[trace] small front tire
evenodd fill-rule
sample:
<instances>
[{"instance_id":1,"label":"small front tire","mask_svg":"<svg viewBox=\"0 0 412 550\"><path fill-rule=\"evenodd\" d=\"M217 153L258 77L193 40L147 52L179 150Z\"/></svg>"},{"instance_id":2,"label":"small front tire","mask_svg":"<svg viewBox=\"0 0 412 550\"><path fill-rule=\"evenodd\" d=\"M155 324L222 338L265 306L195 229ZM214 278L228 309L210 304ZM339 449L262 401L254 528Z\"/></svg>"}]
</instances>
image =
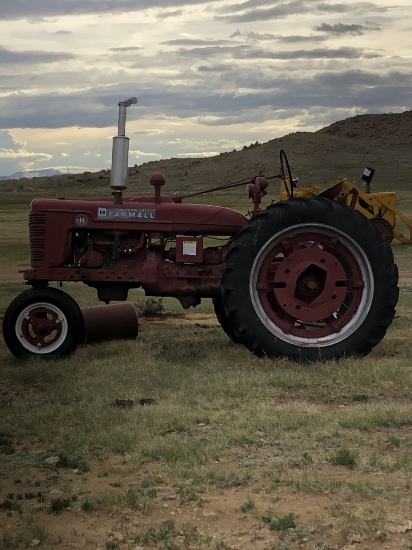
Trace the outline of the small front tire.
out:
<instances>
[{"instance_id":1,"label":"small front tire","mask_svg":"<svg viewBox=\"0 0 412 550\"><path fill-rule=\"evenodd\" d=\"M19 358L37 356L43 359L55 359L70 355L83 339L84 331L83 315L77 303L67 294L61 290L50 288L41 289L33 288L22 293L13 300L5 312L3 320L3 336L6 344L12 354Z\"/></svg>"}]
</instances>

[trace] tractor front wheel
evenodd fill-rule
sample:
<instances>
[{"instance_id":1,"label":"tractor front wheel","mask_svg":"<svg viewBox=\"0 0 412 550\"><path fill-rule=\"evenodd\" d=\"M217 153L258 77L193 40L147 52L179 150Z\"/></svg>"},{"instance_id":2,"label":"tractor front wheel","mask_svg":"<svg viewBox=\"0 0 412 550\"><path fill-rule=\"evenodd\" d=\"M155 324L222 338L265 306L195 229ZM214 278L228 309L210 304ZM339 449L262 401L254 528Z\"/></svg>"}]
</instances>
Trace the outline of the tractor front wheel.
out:
<instances>
[{"instance_id":1,"label":"tractor front wheel","mask_svg":"<svg viewBox=\"0 0 412 550\"><path fill-rule=\"evenodd\" d=\"M256 355L272 357L284 356L304 361L366 355L382 339L393 319L398 296L398 274L391 249L365 217L341 203L321 198L308 199L298 198L272 205L257 215L234 237L225 261L221 286L223 307L226 319L240 342Z\"/></svg>"},{"instance_id":2,"label":"tractor front wheel","mask_svg":"<svg viewBox=\"0 0 412 550\"><path fill-rule=\"evenodd\" d=\"M3 320L3 335L5 342L9 349L16 357L21 358L32 356L37 356L47 359L54 359L69 355L83 341L83 317L80 309L76 302L67 294L57 289L46 288L44 289L30 289L17 296L6 310Z\"/></svg>"}]
</instances>

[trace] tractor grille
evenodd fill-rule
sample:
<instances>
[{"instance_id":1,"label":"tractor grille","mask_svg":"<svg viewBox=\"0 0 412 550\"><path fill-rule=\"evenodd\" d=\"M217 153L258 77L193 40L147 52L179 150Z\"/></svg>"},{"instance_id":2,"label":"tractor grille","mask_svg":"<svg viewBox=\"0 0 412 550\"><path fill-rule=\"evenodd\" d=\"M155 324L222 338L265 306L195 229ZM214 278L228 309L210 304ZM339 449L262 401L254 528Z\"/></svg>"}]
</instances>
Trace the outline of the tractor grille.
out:
<instances>
[{"instance_id":1,"label":"tractor grille","mask_svg":"<svg viewBox=\"0 0 412 550\"><path fill-rule=\"evenodd\" d=\"M31 247L31 262L33 266L39 262L43 262L44 260L45 241L46 233L46 214L30 214L29 219L30 249Z\"/></svg>"}]
</instances>

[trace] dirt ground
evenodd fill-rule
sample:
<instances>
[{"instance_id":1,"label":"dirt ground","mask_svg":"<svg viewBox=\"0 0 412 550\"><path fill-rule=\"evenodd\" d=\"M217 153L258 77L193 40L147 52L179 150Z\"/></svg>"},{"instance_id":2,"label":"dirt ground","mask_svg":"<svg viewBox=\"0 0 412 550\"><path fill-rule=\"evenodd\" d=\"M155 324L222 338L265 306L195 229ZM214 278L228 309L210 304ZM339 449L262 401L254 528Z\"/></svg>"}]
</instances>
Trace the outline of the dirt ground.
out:
<instances>
[{"instance_id":1,"label":"dirt ground","mask_svg":"<svg viewBox=\"0 0 412 550\"><path fill-rule=\"evenodd\" d=\"M330 513L342 504L333 492L320 494L297 491L292 487L280 487L275 491L265 489L265 479L252 478L246 482L221 488L210 488L202 491L199 498L190 499L192 479L185 480L186 498L182 498L182 489L177 490L171 483L158 483L149 496L148 489L142 503L135 506L111 505L87 509L82 503L88 495L124 495L128 490L141 489L147 479L162 479L163 475L158 466L146 466L137 474L131 474L127 459L122 455L112 455L103 460L88 460L89 471L59 467L58 457L48 456L40 466L21 466L7 472L0 480L0 549L16 548L105 549L140 550L146 548L173 549L186 548L290 550L297 549L348 550L406 550L412 548L412 520L410 495L405 497L400 509L394 509L391 503L377 500L377 504L385 510L387 530L377 530L371 534L352 532L343 537L341 528L335 527L336 515ZM278 531L269 528L262 519L270 508L276 511L276 517L287 517L292 512L296 527ZM343 480L348 474L347 467L336 468L324 462L311 466L315 474L326 479ZM217 324L213 314L183 313L172 322L184 323ZM242 449L244 453L262 453L259 461L268 462L274 457L266 456L269 450ZM350 501L354 514L363 506L354 495L347 495L346 507ZM400 272L400 287L412 284L412 272ZM236 469L238 459L235 455L216 467ZM2 271L1 281L16 281L16 276L12 272ZM373 473L373 484L385 483L385 474ZM62 508L50 514L50 502L62 503ZM412 429L405 429L402 437L412 439ZM44 448L30 448L30 453L42 453ZM7 464L7 456L0 456L0 463ZM351 482L356 482L356 474L350 472ZM0 382L0 395L6 389ZM199 425L198 430L207 430L206 426ZM248 509L247 502L254 504Z\"/></svg>"},{"instance_id":2,"label":"dirt ground","mask_svg":"<svg viewBox=\"0 0 412 550\"><path fill-rule=\"evenodd\" d=\"M365 501L350 492L344 494L333 491L299 491L281 484L274 488L263 478L253 472L249 479L219 488L213 486L192 494L192 479L186 479L180 487L166 481L160 465L143 466L138 473L131 473L127 455L111 455L102 460L88 460L89 471L59 466L59 456L47 456L40 465L18 467L6 472L0 482L0 546L2 550L17 548L108 549L141 550L145 548L173 549L202 548L241 550L249 549L274 550L310 549L337 550L408 550L412 545L411 494L403 495L397 508L377 496L366 503L372 510L365 509ZM342 510L342 514L372 514L375 506L384 511L386 528L363 532L350 531L343 537L341 520L336 510ZM350 476L350 484L363 483L365 474L317 460L308 466L307 474L330 480L337 484ZM276 465L273 448L242 447L241 452L263 463ZM294 526L280 530L270 529L264 519L270 509L277 518L293 517ZM221 462L214 465L217 471L239 468L239 454L234 450ZM110 504L86 507L85 501L101 494ZM376 486L387 484L386 474L374 472L369 481ZM285 454L290 456L290 467L294 469L293 458L298 450L284 448ZM412 441L412 429L403 429L400 437ZM126 504L123 496L129 492L133 496L135 490L140 494L136 502L131 497ZM30 447L31 456L45 451L41 447ZM147 486L148 479L157 480L153 488ZM207 426L199 425L198 431L207 430ZM0 462L7 465L7 457Z\"/></svg>"},{"instance_id":3,"label":"dirt ground","mask_svg":"<svg viewBox=\"0 0 412 550\"><path fill-rule=\"evenodd\" d=\"M79 502L72 501L59 513L46 513L46 502L69 499L71 494L59 488L69 487L78 495L97 494L103 492L124 493L125 489L138 485L141 478L129 475L122 456L111 456L107 461L91 463L91 470L86 474L58 469L45 468L15 471L12 477L1 481L1 500L17 502L25 512L0 510L1 532L10 536L30 528L25 521L29 513L47 528L48 536L44 544L35 532L24 548L32 547L70 549L112 549L175 548L276 549L309 549L398 550L411 548L412 521L400 521L400 514L388 505L388 530L377 531L371 537L354 532L349 534L345 542L333 525L333 519L328 512L339 503L334 495L311 495L284 488L270 494L253 492L253 479L245 486L228 488L202 493L200 502L182 502L181 496L172 489L159 486L157 493L144 511L114 506L100 507L95 511L83 511ZM284 531L270 530L256 512L263 514L270 508L275 508L277 517L285 517L292 512L299 529L288 529ZM161 528L173 526L176 536L161 536ZM256 511L247 511L244 504L253 500ZM341 472L332 472L335 477L346 476L343 466ZM332 475L326 464L322 469L325 475ZM159 472L144 470L142 477ZM186 486L190 488L191 479L187 479ZM354 497L354 510L358 505ZM16 485L16 478L22 480ZM140 540L135 536L140 533ZM322 527L319 518L324 522Z\"/></svg>"}]
</instances>

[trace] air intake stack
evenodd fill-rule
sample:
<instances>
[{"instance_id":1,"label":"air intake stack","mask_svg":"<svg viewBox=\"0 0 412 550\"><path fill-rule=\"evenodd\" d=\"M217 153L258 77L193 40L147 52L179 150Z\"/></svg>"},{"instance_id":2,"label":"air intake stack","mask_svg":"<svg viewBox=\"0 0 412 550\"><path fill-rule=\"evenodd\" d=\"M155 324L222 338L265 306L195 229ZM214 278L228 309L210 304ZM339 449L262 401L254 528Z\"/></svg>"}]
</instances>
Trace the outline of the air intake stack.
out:
<instances>
[{"instance_id":1,"label":"air intake stack","mask_svg":"<svg viewBox=\"0 0 412 550\"><path fill-rule=\"evenodd\" d=\"M125 136L126 116L126 109L131 105L137 103L137 98L133 97L125 101L119 102L118 136L113 137L112 156L112 163L110 184L115 203L120 205L122 193L127 187L128 154L129 150L129 138Z\"/></svg>"}]
</instances>

